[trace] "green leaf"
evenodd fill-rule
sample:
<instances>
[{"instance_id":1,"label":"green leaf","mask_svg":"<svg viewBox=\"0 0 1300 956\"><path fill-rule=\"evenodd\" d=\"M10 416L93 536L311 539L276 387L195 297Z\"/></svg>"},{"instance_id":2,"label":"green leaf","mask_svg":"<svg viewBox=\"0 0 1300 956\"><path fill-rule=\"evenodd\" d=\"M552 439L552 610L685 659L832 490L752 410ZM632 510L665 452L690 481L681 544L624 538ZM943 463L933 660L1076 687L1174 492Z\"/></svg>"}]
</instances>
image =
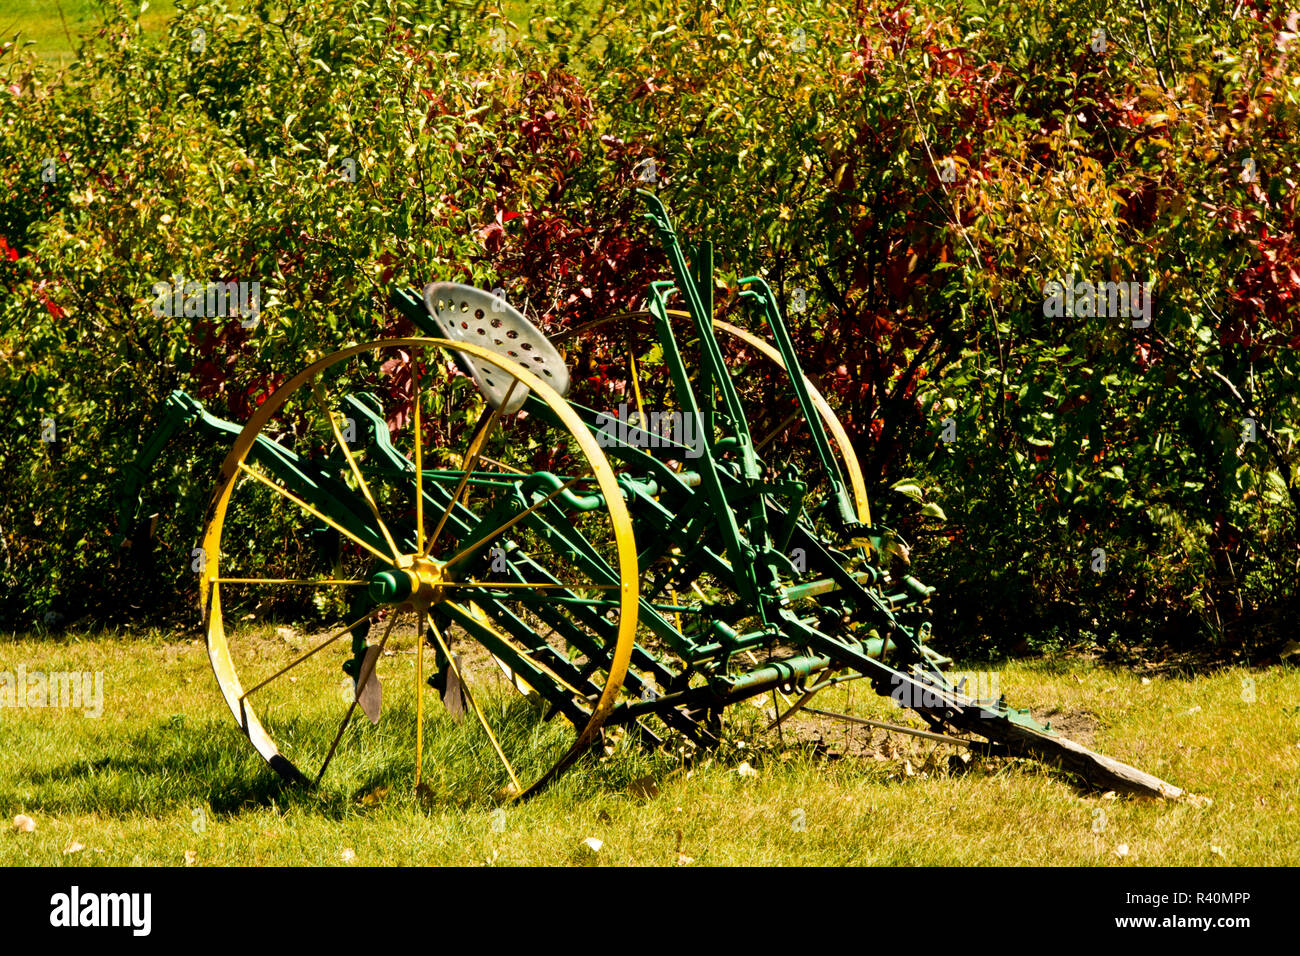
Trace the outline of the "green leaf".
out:
<instances>
[{"instance_id":1,"label":"green leaf","mask_svg":"<svg viewBox=\"0 0 1300 956\"><path fill-rule=\"evenodd\" d=\"M924 500L924 493L920 486L907 479L905 479L890 486L892 490L918 501Z\"/></svg>"}]
</instances>

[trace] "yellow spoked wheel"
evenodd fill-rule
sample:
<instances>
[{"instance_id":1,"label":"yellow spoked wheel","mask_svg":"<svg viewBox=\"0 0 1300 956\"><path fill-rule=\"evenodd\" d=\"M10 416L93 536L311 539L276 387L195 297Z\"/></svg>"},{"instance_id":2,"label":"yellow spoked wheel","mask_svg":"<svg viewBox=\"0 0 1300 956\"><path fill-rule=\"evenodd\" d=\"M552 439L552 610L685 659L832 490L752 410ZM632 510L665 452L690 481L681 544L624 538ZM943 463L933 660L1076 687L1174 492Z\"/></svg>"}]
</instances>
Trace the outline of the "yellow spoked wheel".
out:
<instances>
[{"instance_id":1,"label":"yellow spoked wheel","mask_svg":"<svg viewBox=\"0 0 1300 956\"><path fill-rule=\"evenodd\" d=\"M521 796L543 786L591 745L620 695L637 627L638 576L632 528L615 475L595 439L524 351L510 359L487 347L434 338L405 338L360 344L320 359L280 387L246 424L224 462L202 541L201 599L209 656L221 691L240 729L269 764L289 779L367 787L411 774L422 794L441 800ZM274 626L277 617L306 609L333 625L307 637ZM455 359L470 356L499 400L491 405Z\"/></svg>"}]
</instances>

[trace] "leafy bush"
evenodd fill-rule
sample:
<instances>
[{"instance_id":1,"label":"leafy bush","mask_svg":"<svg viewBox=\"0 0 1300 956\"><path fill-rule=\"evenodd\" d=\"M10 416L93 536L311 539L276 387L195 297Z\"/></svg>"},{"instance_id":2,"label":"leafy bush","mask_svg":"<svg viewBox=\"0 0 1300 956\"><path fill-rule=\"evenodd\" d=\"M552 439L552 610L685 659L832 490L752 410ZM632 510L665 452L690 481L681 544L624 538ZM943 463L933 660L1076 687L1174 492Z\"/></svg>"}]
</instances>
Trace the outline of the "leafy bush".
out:
<instances>
[{"instance_id":1,"label":"leafy bush","mask_svg":"<svg viewBox=\"0 0 1300 956\"><path fill-rule=\"evenodd\" d=\"M727 13L710 4L662 4L607 39L602 100L655 153L681 216L722 243L727 261L763 265L788 298L802 289L810 310L793 318L810 369L834 392L887 519L923 541L926 578L940 587L942 616L971 650L1020 642L1268 637L1295 597L1296 508L1300 498L1293 447L1298 281L1295 200L1298 83L1296 25L1248 3L1207 16L1189 5L1010 2L964 4L759 5ZM1110 315L1045 315L1045 285L1069 280L1152 282L1153 309L1145 329ZM942 530L888 488L903 479L920 484L950 518Z\"/></svg>"},{"instance_id":2,"label":"leafy bush","mask_svg":"<svg viewBox=\"0 0 1300 956\"><path fill-rule=\"evenodd\" d=\"M520 71L479 42L491 22L467 40L442 21L416 24L408 4L319 4L308 19L261 3L239 15L217 2L183 9L165 39L149 41L120 10L61 81L45 81L8 46L2 63L7 91L0 94L0 170L8 198L0 207L0 235L4 235L4 405L14 410L0 448L7 484L2 524L7 583L0 618L7 622L176 610L191 589L190 557L218 460L194 443L169 453L152 476L151 505L163 513L154 565L118 567L109 544L124 470L153 426L148 414L174 388L185 388L217 415L239 422L288 375L323 353L402 328L386 304L390 286L442 279L499 287L543 317L579 301L592 310L622 303L649 278L635 271L646 243L627 236L632 195L610 202L598 194L620 175L617 150L609 159L597 141L592 104L573 77L550 64ZM261 289L261 319L155 314L156 283L258 281ZM505 226L517 219L518 244L500 242ZM42 422L53 426L56 443L41 442Z\"/></svg>"},{"instance_id":3,"label":"leafy bush","mask_svg":"<svg viewBox=\"0 0 1300 956\"><path fill-rule=\"evenodd\" d=\"M5 589L0 620L22 625L52 609L70 617L137 605L180 606L211 465L197 446L176 446L155 478L163 542L152 577L114 567L112 499L159 398L182 386L234 421L312 356L401 327L384 302L390 284L446 279L501 286L552 331L636 306L661 268L630 190L648 168L687 236L712 238L724 279L761 271L785 300L806 368L833 397L864 463L877 515L915 541L921 576L941 589L941 618L968 651L1030 643L1208 639L1237 643L1269 637L1295 603L1300 488L1294 444L1300 276L1295 197L1300 72L1296 23L1256 2L1212 4L1032 0L743 4L679 0L630 5L548 0L517 26L478 4L328 1L304 16L261 1L239 14L217 2L181 8L165 39L148 40L120 8L63 78L48 77L10 45L0 56L0 267L4 406L11 414L0 444ZM259 279L263 317L256 329L152 314L153 282ZM1050 282L1151 282L1150 321L1044 308ZM898 485L918 485L948 520L925 517ZM40 442L44 419L55 421L58 443ZM148 580L147 591L124 602L126 584Z\"/></svg>"}]
</instances>

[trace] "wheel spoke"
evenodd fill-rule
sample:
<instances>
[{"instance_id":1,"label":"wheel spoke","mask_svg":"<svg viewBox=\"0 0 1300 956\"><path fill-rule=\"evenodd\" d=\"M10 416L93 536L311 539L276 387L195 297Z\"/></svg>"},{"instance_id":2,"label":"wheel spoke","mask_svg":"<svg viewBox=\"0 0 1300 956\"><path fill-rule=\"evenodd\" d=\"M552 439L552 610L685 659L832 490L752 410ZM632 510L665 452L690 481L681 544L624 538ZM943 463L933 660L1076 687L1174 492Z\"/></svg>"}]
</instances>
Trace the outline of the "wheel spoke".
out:
<instances>
[{"instance_id":1,"label":"wheel spoke","mask_svg":"<svg viewBox=\"0 0 1300 956\"><path fill-rule=\"evenodd\" d=\"M475 550L483 544L503 533L530 514L535 512L569 489L580 481L586 480L587 476L580 476L572 479L536 503L487 534L482 536L470 545L458 552L442 565L445 569L465 555Z\"/></svg>"},{"instance_id":2,"label":"wheel spoke","mask_svg":"<svg viewBox=\"0 0 1300 956\"><path fill-rule=\"evenodd\" d=\"M319 785L333 756L351 718L359 702L362 691L373 674L387 641L396 622L401 616L401 612L395 612L390 620L379 645L379 652L374 658L375 663L368 669L363 666L356 685L353 699L343 719L315 781L315 785Z\"/></svg>"},{"instance_id":3,"label":"wheel spoke","mask_svg":"<svg viewBox=\"0 0 1300 956\"><path fill-rule=\"evenodd\" d=\"M542 594L527 591L521 592L515 592L502 593L481 592L481 598L502 601L515 601L524 602L526 606L536 604L543 600L565 606L577 606L612 609L620 607L621 601L617 599L580 598L568 596L556 596L547 598Z\"/></svg>"},{"instance_id":4,"label":"wheel spoke","mask_svg":"<svg viewBox=\"0 0 1300 956\"><path fill-rule=\"evenodd\" d=\"M243 700L295 667L307 660L321 650L337 641L373 615L375 609L371 609L367 613L338 632L305 654L296 659L267 678L243 693L239 699Z\"/></svg>"},{"instance_id":5,"label":"wheel spoke","mask_svg":"<svg viewBox=\"0 0 1300 956\"><path fill-rule=\"evenodd\" d=\"M428 617L428 624L449 666L459 682L461 688L484 729L496 753L506 770L515 789L515 795L522 793L523 789L512 767L477 702L474 698L466 681L432 617Z\"/></svg>"},{"instance_id":6,"label":"wheel spoke","mask_svg":"<svg viewBox=\"0 0 1300 956\"><path fill-rule=\"evenodd\" d=\"M629 351L629 364L637 409L639 417L639 427L644 428L647 421L645 413L643 400L639 382L639 377L635 355L635 351Z\"/></svg>"},{"instance_id":7,"label":"wheel spoke","mask_svg":"<svg viewBox=\"0 0 1300 956\"><path fill-rule=\"evenodd\" d=\"M754 449L756 453L761 451L772 441L787 429L800 417L797 412L789 415L760 441L756 444Z\"/></svg>"},{"instance_id":8,"label":"wheel spoke","mask_svg":"<svg viewBox=\"0 0 1300 956\"><path fill-rule=\"evenodd\" d=\"M477 624L492 634L495 639L546 672L550 677L580 700L585 702L589 700L589 696L568 682L543 660L536 656L536 650L518 646L513 639L488 621L477 618L466 608L452 601L445 601L446 605L467 618L475 620ZM557 632L553 629L542 639L543 642Z\"/></svg>"},{"instance_id":9,"label":"wheel spoke","mask_svg":"<svg viewBox=\"0 0 1300 956\"><path fill-rule=\"evenodd\" d=\"M492 409L487 421L481 429L476 429L463 463L463 474L426 547L421 548L421 554L426 555L432 550L452 511L456 505L471 475L477 466L478 460L489 436L496 426L501 416L501 409L508 404L519 382L515 378L500 405Z\"/></svg>"},{"instance_id":10,"label":"wheel spoke","mask_svg":"<svg viewBox=\"0 0 1300 956\"><path fill-rule=\"evenodd\" d=\"M279 486L268 478L241 461L239 468L279 494L293 502L301 508L324 522L331 527L388 564L395 565L395 561L392 557L381 552L287 490Z\"/></svg>"},{"instance_id":11,"label":"wheel spoke","mask_svg":"<svg viewBox=\"0 0 1300 956\"><path fill-rule=\"evenodd\" d=\"M480 461L499 468L507 472L522 476L526 476L527 472L486 456L480 455Z\"/></svg>"},{"instance_id":12,"label":"wheel spoke","mask_svg":"<svg viewBox=\"0 0 1300 956\"><path fill-rule=\"evenodd\" d=\"M275 578L222 577L212 579L213 583L228 584L280 584L326 586L365 586L369 584L367 580L347 579L309 579Z\"/></svg>"},{"instance_id":13,"label":"wheel spoke","mask_svg":"<svg viewBox=\"0 0 1300 956\"><path fill-rule=\"evenodd\" d=\"M443 582L440 586L446 588L467 588L474 587L486 589L552 589L559 588L571 590L578 589L601 590L617 590L621 588L620 584L569 583L563 582L498 582L470 580L466 581Z\"/></svg>"},{"instance_id":14,"label":"wheel spoke","mask_svg":"<svg viewBox=\"0 0 1300 956\"><path fill-rule=\"evenodd\" d=\"M424 627L425 615L420 613L417 617L416 668L416 713L417 719L416 728L415 761L415 788L419 788L422 778L423 730L423 705L425 693L424 672L425 644Z\"/></svg>"},{"instance_id":15,"label":"wheel spoke","mask_svg":"<svg viewBox=\"0 0 1300 956\"><path fill-rule=\"evenodd\" d=\"M359 489L373 514L377 524L390 549L394 560L400 556L395 542L380 515L377 503L339 429L333 412L328 408L319 379L313 385L313 395L318 405L329 421L336 442L358 483Z\"/></svg>"},{"instance_id":16,"label":"wheel spoke","mask_svg":"<svg viewBox=\"0 0 1300 956\"><path fill-rule=\"evenodd\" d=\"M412 353L411 365L414 396L414 439L416 487L415 491L416 503L417 535L416 551L424 555L424 513L422 435L421 406L422 405L418 363Z\"/></svg>"}]
</instances>

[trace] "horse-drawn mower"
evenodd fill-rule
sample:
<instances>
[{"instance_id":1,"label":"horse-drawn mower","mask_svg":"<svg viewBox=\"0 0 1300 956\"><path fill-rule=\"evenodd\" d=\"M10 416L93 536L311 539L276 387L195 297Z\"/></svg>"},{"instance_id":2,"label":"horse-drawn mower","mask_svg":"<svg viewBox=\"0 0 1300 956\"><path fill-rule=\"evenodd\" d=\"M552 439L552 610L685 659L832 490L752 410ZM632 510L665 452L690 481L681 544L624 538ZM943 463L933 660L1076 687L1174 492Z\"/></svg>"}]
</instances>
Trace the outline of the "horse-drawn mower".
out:
<instances>
[{"instance_id":1,"label":"horse-drawn mower","mask_svg":"<svg viewBox=\"0 0 1300 956\"><path fill-rule=\"evenodd\" d=\"M945 675L949 660L931 648L930 588L905 571L897 536L872 522L860 463L826 399L802 372L778 300L762 277L740 280L740 300L766 324L769 339L714 318L712 246L684 250L657 196L642 193L675 279L650 283L647 311L610 317L549 340L500 296L449 282L394 294L394 303L426 337L391 338L347 347L310 364L275 391L241 428L213 417L185 393L172 393L163 425L132 471L138 480L179 425L196 425L231 445L209 507L196 562L208 653L219 687L241 732L276 771L292 780L318 783L342 761L370 761L380 745L413 748L416 786L431 771L432 736L451 723L434 706L461 717L458 731L480 761L485 796L535 793L618 725L649 745L685 738L704 748L720 741L727 706L778 689L788 696L782 720L824 689L859 679L919 714L930 728L886 727L999 754L1052 761L1099 787L1176 798L1180 789L1067 740L1003 700L976 699ZM282 666L258 665L263 613L296 593L345 623ZM401 664L412 670L416 694L397 728L381 723L381 678L391 686ZM309 668L322 668L344 687L330 720L318 719L320 700L307 700L297 679ZM569 374L569 366L598 351L620 357L602 385ZM503 733L492 716L510 713L495 686L527 702L529 719ZM384 652L398 635L414 639L415 659Z\"/></svg>"}]
</instances>

